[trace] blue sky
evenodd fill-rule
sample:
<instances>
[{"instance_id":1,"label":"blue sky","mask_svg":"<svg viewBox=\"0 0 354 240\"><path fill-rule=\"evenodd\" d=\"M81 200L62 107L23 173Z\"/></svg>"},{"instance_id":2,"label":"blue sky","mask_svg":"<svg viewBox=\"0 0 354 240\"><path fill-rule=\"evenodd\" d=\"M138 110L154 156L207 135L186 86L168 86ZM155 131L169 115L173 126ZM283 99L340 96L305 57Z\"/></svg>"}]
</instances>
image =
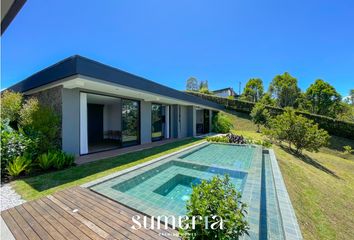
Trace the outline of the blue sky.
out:
<instances>
[{"instance_id":1,"label":"blue sky","mask_svg":"<svg viewBox=\"0 0 354 240\"><path fill-rule=\"evenodd\" d=\"M53 1L32 0L27 2L2 37L1 77L3 82L1 88L5 88L62 59L75 54L79 54L181 90L185 88L185 80L192 75L201 80L208 80L211 90L231 86L238 90L238 81L244 86L248 79L254 77L262 78L267 88L274 75L287 71L297 78L300 86L304 91L316 78L321 78L331 83L343 95L347 95L350 88L354 88L354 1L350 0L275 1L235 0L225 1L189 0L169 1L161 0L137 1L133 0L125 1L116 0L94 1L69 0Z\"/></svg>"}]
</instances>

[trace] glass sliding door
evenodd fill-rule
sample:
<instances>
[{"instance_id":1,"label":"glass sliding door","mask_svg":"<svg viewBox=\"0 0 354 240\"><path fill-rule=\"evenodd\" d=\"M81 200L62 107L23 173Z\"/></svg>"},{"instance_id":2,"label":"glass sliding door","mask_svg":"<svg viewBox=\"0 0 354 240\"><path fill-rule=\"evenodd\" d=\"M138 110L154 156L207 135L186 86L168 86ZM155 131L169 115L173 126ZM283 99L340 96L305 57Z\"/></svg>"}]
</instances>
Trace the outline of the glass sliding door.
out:
<instances>
[{"instance_id":1,"label":"glass sliding door","mask_svg":"<svg viewBox=\"0 0 354 240\"><path fill-rule=\"evenodd\" d=\"M165 124L164 107L160 104L152 104L151 114L151 118L152 128L151 126L152 132L152 141L155 141L160 140L164 138L164 130Z\"/></svg>"},{"instance_id":2,"label":"glass sliding door","mask_svg":"<svg viewBox=\"0 0 354 240\"><path fill-rule=\"evenodd\" d=\"M122 99L122 140L123 146L131 145L135 145L140 143L140 130L139 125L140 127L140 106L138 101L130 100L126 99Z\"/></svg>"}]
</instances>

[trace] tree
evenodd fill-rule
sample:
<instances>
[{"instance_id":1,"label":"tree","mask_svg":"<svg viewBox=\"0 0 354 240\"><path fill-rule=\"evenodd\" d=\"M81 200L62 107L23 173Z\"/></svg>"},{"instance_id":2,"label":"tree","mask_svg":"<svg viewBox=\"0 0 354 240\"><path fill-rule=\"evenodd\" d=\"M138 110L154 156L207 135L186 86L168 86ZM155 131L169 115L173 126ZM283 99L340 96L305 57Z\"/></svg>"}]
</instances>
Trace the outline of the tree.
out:
<instances>
[{"instance_id":1,"label":"tree","mask_svg":"<svg viewBox=\"0 0 354 240\"><path fill-rule=\"evenodd\" d=\"M312 113L334 117L341 111L341 107L340 102L341 102L341 98L340 94L336 91L334 87L320 79L317 79L306 91L305 96L309 103L310 107L309 111Z\"/></svg>"},{"instance_id":2,"label":"tree","mask_svg":"<svg viewBox=\"0 0 354 240\"><path fill-rule=\"evenodd\" d=\"M351 104L354 106L354 89L352 89L351 88L350 93Z\"/></svg>"},{"instance_id":3,"label":"tree","mask_svg":"<svg viewBox=\"0 0 354 240\"><path fill-rule=\"evenodd\" d=\"M199 90L204 89L208 89L208 81L206 80L204 81L200 81L199 86Z\"/></svg>"},{"instance_id":4,"label":"tree","mask_svg":"<svg viewBox=\"0 0 354 240\"><path fill-rule=\"evenodd\" d=\"M229 176L227 174L223 179L218 176L214 176L210 181L204 180L198 185L193 186L193 190L190 198L187 202L187 211L186 218L183 222L184 226L190 226L186 229L180 227L180 232L182 239L196 240L209 239L207 240L234 239L239 239L243 234L248 234L249 226L248 222L246 220L247 211L246 210L247 205L241 201L241 194L236 189Z\"/></svg>"},{"instance_id":5,"label":"tree","mask_svg":"<svg viewBox=\"0 0 354 240\"><path fill-rule=\"evenodd\" d=\"M250 114L251 117L253 122L257 125L257 132L260 132L260 125L265 125L270 118L270 115L268 111L263 103L259 102L260 103L255 104Z\"/></svg>"},{"instance_id":6,"label":"tree","mask_svg":"<svg viewBox=\"0 0 354 240\"><path fill-rule=\"evenodd\" d=\"M293 77L287 72L285 72L285 73L281 75L277 75L272 81L269 88L269 92L276 101L278 106L281 107L288 107L286 106L294 107L297 99L300 93L300 90L297 85L297 79Z\"/></svg>"},{"instance_id":7,"label":"tree","mask_svg":"<svg viewBox=\"0 0 354 240\"><path fill-rule=\"evenodd\" d=\"M261 99L260 102L265 105L274 106L276 105L276 103L274 99L272 99L270 94L269 93L265 93Z\"/></svg>"},{"instance_id":8,"label":"tree","mask_svg":"<svg viewBox=\"0 0 354 240\"><path fill-rule=\"evenodd\" d=\"M198 81L195 77L190 77L187 81L186 86L186 90L189 91L197 91L199 90L199 86Z\"/></svg>"},{"instance_id":9,"label":"tree","mask_svg":"<svg viewBox=\"0 0 354 240\"><path fill-rule=\"evenodd\" d=\"M228 133L233 127L233 125L230 119L226 114L219 112L213 116L212 123L212 131L218 133Z\"/></svg>"},{"instance_id":10,"label":"tree","mask_svg":"<svg viewBox=\"0 0 354 240\"><path fill-rule=\"evenodd\" d=\"M243 91L243 94L242 94L245 99L246 100L254 102L257 102L262 98L264 90L262 80L259 78L251 78L247 83Z\"/></svg>"},{"instance_id":11,"label":"tree","mask_svg":"<svg viewBox=\"0 0 354 240\"><path fill-rule=\"evenodd\" d=\"M284 113L276 117L269 122L269 129L264 132L269 137L277 140L281 142L283 141L287 143L290 151L293 143L296 149L296 153L301 153L303 149L310 151L318 151L320 147L324 146L328 143L329 137L328 133L324 130L318 128L318 124L314 124L312 120L309 120L301 115L296 115L294 109L290 108L286 108Z\"/></svg>"}]
</instances>

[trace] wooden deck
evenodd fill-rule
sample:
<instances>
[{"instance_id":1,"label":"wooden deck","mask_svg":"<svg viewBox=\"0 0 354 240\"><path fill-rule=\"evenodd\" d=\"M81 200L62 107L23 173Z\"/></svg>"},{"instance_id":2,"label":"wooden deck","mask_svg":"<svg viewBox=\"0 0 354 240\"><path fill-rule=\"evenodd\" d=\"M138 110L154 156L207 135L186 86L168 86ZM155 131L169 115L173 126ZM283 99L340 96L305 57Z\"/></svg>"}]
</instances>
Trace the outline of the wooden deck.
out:
<instances>
[{"instance_id":1,"label":"wooden deck","mask_svg":"<svg viewBox=\"0 0 354 240\"><path fill-rule=\"evenodd\" d=\"M164 230L147 230L143 228L136 230L131 229L132 222L131 217L134 215L143 215L135 211L109 199L95 193L85 188L79 187L74 187L37 200L31 201L10 209L1 212L1 216L15 239L28 239L32 240L41 239L70 239L83 240L116 239L129 239L133 240L144 239L178 239L178 232L172 229Z\"/></svg>"}]
</instances>

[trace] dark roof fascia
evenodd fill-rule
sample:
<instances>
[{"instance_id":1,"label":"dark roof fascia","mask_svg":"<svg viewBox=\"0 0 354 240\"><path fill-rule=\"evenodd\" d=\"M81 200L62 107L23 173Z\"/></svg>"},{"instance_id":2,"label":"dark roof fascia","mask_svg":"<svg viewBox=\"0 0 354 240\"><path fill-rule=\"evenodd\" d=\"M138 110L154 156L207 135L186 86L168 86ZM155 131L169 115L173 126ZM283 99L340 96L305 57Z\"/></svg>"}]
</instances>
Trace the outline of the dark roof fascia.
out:
<instances>
[{"instance_id":1,"label":"dark roof fascia","mask_svg":"<svg viewBox=\"0 0 354 240\"><path fill-rule=\"evenodd\" d=\"M13 3L8 11L1 22L1 35L2 35L10 24L21 9L22 8L26 1L27 0L14 0L14 3Z\"/></svg>"},{"instance_id":2,"label":"dark roof fascia","mask_svg":"<svg viewBox=\"0 0 354 240\"><path fill-rule=\"evenodd\" d=\"M68 77L75 75L79 75L99 79L104 81L121 85L136 89L150 92L156 94L200 105L202 105L221 110L225 108L224 107L216 103L194 96L185 93L163 85L154 82L118 69L101 63L78 55L76 55L65 59L49 67L10 87L11 90L21 92L25 92L62 79Z\"/></svg>"}]
</instances>

